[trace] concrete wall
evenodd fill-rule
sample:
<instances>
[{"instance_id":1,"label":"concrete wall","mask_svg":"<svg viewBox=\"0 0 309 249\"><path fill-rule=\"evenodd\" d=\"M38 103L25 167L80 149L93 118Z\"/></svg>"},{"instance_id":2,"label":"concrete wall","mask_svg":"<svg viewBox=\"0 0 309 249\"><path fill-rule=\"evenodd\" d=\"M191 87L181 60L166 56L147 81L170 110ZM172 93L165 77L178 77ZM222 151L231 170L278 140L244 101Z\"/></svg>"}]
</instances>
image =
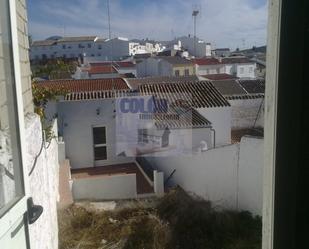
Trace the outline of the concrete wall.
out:
<instances>
[{"instance_id":1,"label":"concrete wall","mask_svg":"<svg viewBox=\"0 0 309 249\"><path fill-rule=\"evenodd\" d=\"M262 211L262 185L263 181L262 177L263 163L263 139L259 139L251 137L244 137L240 144L229 145L188 156L168 157L148 157L146 158L153 168L163 172L166 178L176 169L176 170L168 185L174 185L178 184L186 190L213 202L213 205L223 208L227 208L252 211L255 214L261 215Z\"/></svg>"},{"instance_id":2,"label":"concrete wall","mask_svg":"<svg viewBox=\"0 0 309 249\"><path fill-rule=\"evenodd\" d=\"M47 249L58 249L58 234L57 211L57 203L59 196L58 190L59 182L58 146L57 142L54 138L51 143L45 143L42 152L38 158L33 172L29 177L30 196L33 197L34 203L43 206L44 211L39 219L33 224L29 226L30 241L32 249L41 249L43 247ZM34 161L40 150L42 143L42 133L41 124L38 116L34 114L28 114L25 121L26 127L26 146L27 150L25 166L25 170L29 172L32 168ZM57 134L57 127L55 122L52 130Z\"/></svg>"},{"instance_id":3,"label":"concrete wall","mask_svg":"<svg viewBox=\"0 0 309 249\"><path fill-rule=\"evenodd\" d=\"M159 60L157 59L152 58L148 58L137 64L136 68L137 72L137 77L158 76L161 74L159 67ZM169 70L165 68L165 70ZM164 73L163 71L162 73Z\"/></svg>"},{"instance_id":4,"label":"concrete wall","mask_svg":"<svg viewBox=\"0 0 309 249\"><path fill-rule=\"evenodd\" d=\"M224 65L223 65L217 64L219 65L196 65L196 71L198 75L205 75L212 74L225 73L225 69Z\"/></svg>"},{"instance_id":5,"label":"concrete wall","mask_svg":"<svg viewBox=\"0 0 309 249\"><path fill-rule=\"evenodd\" d=\"M259 98L255 99L246 99L228 100L231 105L232 129L248 128L252 128L256 120L255 128L256 127L264 127L264 98ZM260 113L259 111L260 108Z\"/></svg>"},{"instance_id":6,"label":"concrete wall","mask_svg":"<svg viewBox=\"0 0 309 249\"><path fill-rule=\"evenodd\" d=\"M116 157L116 145L115 141L116 135L115 112L114 114L115 106L113 99L106 99L104 100L74 101L69 102L69 101L60 102L56 103L58 112L58 120L60 135L62 135L65 143L66 156L70 161L72 168L82 168L94 166L93 138L92 131L92 126L105 126L107 132L106 136L107 140L107 160L101 163L100 166L130 162L134 162L133 158L123 157ZM97 109L101 110L98 116L97 114Z\"/></svg>"},{"instance_id":7,"label":"concrete wall","mask_svg":"<svg viewBox=\"0 0 309 249\"><path fill-rule=\"evenodd\" d=\"M263 181L264 147L263 139L255 139L248 137L243 137L240 144L239 168L238 171L238 207L245 210L249 210L254 213L261 215L262 213L262 209L263 197L262 193L263 185L262 187Z\"/></svg>"},{"instance_id":8,"label":"concrete wall","mask_svg":"<svg viewBox=\"0 0 309 249\"><path fill-rule=\"evenodd\" d=\"M12 78L13 69L11 64L8 62L12 61L11 48L11 44L8 43L8 36L10 33L8 18L4 13L0 13L2 17L0 23L0 128L4 128L8 126L8 114L11 110L12 106L8 101L12 99L10 90L7 85L11 85L14 78ZM18 39L21 71L24 112L33 112L33 107L31 87L31 75L28 51L29 47L27 24L27 18L26 5L25 0L17 0L16 3L17 11ZM6 9L4 1L0 5L1 11ZM8 109L8 104L10 106Z\"/></svg>"},{"instance_id":9,"label":"concrete wall","mask_svg":"<svg viewBox=\"0 0 309 249\"><path fill-rule=\"evenodd\" d=\"M91 200L105 200L124 199L137 198L136 174L128 174L124 175L104 176L100 177L101 176L94 178L73 179L72 191L74 200L88 199Z\"/></svg>"},{"instance_id":10,"label":"concrete wall","mask_svg":"<svg viewBox=\"0 0 309 249\"><path fill-rule=\"evenodd\" d=\"M225 73L229 74L234 75L240 78L255 78L256 63L252 62L252 63L233 64L225 64ZM243 70L243 71L241 70L242 68Z\"/></svg>"},{"instance_id":11,"label":"concrete wall","mask_svg":"<svg viewBox=\"0 0 309 249\"><path fill-rule=\"evenodd\" d=\"M212 126L215 131L215 136L216 146L226 145L231 143L231 108L229 107L218 107L216 108L201 108L197 109L204 117L212 123Z\"/></svg>"}]
</instances>

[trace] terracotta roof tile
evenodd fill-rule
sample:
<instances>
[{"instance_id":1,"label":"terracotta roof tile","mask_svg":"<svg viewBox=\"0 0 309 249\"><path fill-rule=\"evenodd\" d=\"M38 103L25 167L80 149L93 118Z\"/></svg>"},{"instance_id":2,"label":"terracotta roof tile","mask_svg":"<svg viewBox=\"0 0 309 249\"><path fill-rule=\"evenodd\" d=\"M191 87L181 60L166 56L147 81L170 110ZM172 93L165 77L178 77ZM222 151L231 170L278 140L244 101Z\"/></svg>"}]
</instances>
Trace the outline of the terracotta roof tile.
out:
<instances>
[{"instance_id":1,"label":"terracotta roof tile","mask_svg":"<svg viewBox=\"0 0 309 249\"><path fill-rule=\"evenodd\" d=\"M213 65L222 64L218 59L214 58L199 58L197 59L193 59L192 62L198 65Z\"/></svg>"},{"instance_id":2,"label":"terracotta roof tile","mask_svg":"<svg viewBox=\"0 0 309 249\"><path fill-rule=\"evenodd\" d=\"M121 90L129 90L129 88L125 81L121 78L110 78L108 79L90 79L68 80L55 80L43 81L39 83L37 83L38 86L43 87L54 89L65 89L69 91L70 92L78 93L83 92L104 91Z\"/></svg>"},{"instance_id":3,"label":"terracotta roof tile","mask_svg":"<svg viewBox=\"0 0 309 249\"><path fill-rule=\"evenodd\" d=\"M91 66L89 70L87 70L90 75L93 74L104 74L117 73L117 71L113 66L109 65L103 65L97 66L97 65L95 66Z\"/></svg>"}]
</instances>

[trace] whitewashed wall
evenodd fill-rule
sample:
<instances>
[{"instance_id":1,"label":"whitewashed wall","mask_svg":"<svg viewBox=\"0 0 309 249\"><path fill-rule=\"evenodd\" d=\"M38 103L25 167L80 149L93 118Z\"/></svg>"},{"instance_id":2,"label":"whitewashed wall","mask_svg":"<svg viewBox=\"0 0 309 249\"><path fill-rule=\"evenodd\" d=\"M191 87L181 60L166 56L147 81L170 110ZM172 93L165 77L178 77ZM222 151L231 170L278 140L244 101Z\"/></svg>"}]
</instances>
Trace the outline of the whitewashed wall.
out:
<instances>
[{"instance_id":1,"label":"whitewashed wall","mask_svg":"<svg viewBox=\"0 0 309 249\"><path fill-rule=\"evenodd\" d=\"M217 65L196 65L196 71L198 75L205 75L212 74L225 73L225 69L224 65L219 64Z\"/></svg>"},{"instance_id":2,"label":"whitewashed wall","mask_svg":"<svg viewBox=\"0 0 309 249\"><path fill-rule=\"evenodd\" d=\"M212 126L215 131L215 140L216 146L226 145L231 143L231 108L229 107L218 107L216 108L198 108L197 110L208 120L212 123Z\"/></svg>"},{"instance_id":3,"label":"whitewashed wall","mask_svg":"<svg viewBox=\"0 0 309 249\"><path fill-rule=\"evenodd\" d=\"M263 181L262 177L263 163L263 139L248 137L243 137L240 144L229 145L213 149L190 156L166 157L148 157L146 158L154 168L163 172L166 178L176 169L176 171L170 181L171 186L177 184L186 190L213 202L213 205L223 208L227 208L243 210L248 210L255 214L261 215L262 211L262 185Z\"/></svg>"},{"instance_id":4,"label":"whitewashed wall","mask_svg":"<svg viewBox=\"0 0 309 249\"><path fill-rule=\"evenodd\" d=\"M252 128L256 120L255 128L256 127L264 127L264 98L259 98L255 99L244 99L228 100L231 105L232 128L235 129L248 128Z\"/></svg>"},{"instance_id":5,"label":"whitewashed wall","mask_svg":"<svg viewBox=\"0 0 309 249\"><path fill-rule=\"evenodd\" d=\"M58 234L57 211L57 203L59 196L58 190L59 182L58 146L57 142L54 138L50 144L45 143L42 152L38 158L33 173L29 176L30 194L33 199L34 203L43 206L44 210L40 218L34 224L29 225L29 229L31 249L58 249ZM26 129L26 146L27 150L25 168L29 173L33 165L36 156L39 152L42 144L42 132L40 120L38 116L34 114L28 114L25 119ZM53 129L55 134L57 134L57 127L54 123Z\"/></svg>"},{"instance_id":6,"label":"whitewashed wall","mask_svg":"<svg viewBox=\"0 0 309 249\"><path fill-rule=\"evenodd\" d=\"M115 139L116 135L115 112L115 104L113 99L106 99L104 100L74 101L69 102L67 101L55 103L58 105L58 121L60 134L62 135L65 143L66 156L70 161L72 168L82 168L94 166L93 138L92 131L92 126L105 126L107 132L106 136L107 140L107 159L100 166L115 164L130 162L134 162L133 158L125 157L116 157L116 148ZM98 116L97 114L97 109L101 110Z\"/></svg>"}]
</instances>

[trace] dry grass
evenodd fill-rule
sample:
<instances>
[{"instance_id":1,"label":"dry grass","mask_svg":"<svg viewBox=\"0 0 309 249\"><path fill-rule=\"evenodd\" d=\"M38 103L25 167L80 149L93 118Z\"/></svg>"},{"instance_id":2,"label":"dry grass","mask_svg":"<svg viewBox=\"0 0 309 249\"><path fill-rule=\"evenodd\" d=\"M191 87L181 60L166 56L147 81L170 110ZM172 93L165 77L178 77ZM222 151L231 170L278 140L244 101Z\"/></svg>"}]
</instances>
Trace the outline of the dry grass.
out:
<instances>
[{"instance_id":1,"label":"dry grass","mask_svg":"<svg viewBox=\"0 0 309 249\"><path fill-rule=\"evenodd\" d=\"M59 213L60 243L60 249L121 249L221 249L256 249L261 248L261 220L247 212L223 211L217 211L212 208L210 202L192 197L185 192L181 188L176 188L163 197L154 208L147 205L144 206L137 203L136 207L124 208L113 211L99 211L101 212L89 211L82 207L73 206Z\"/></svg>"}]
</instances>

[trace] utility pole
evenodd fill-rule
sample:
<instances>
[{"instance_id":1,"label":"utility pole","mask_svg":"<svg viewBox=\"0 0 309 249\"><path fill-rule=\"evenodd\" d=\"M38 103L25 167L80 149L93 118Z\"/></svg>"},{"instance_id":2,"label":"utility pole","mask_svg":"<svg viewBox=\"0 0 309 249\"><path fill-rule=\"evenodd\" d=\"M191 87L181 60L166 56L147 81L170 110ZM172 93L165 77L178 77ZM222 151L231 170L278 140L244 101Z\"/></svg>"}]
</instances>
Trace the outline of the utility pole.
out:
<instances>
[{"instance_id":1,"label":"utility pole","mask_svg":"<svg viewBox=\"0 0 309 249\"><path fill-rule=\"evenodd\" d=\"M194 11L193 9L192 15L194 19L194 55L196 58L196 42L197 44L196 39L196 20L198 13L199 15L199 10L195 9Z\"/></svg>"}]
</instances>

